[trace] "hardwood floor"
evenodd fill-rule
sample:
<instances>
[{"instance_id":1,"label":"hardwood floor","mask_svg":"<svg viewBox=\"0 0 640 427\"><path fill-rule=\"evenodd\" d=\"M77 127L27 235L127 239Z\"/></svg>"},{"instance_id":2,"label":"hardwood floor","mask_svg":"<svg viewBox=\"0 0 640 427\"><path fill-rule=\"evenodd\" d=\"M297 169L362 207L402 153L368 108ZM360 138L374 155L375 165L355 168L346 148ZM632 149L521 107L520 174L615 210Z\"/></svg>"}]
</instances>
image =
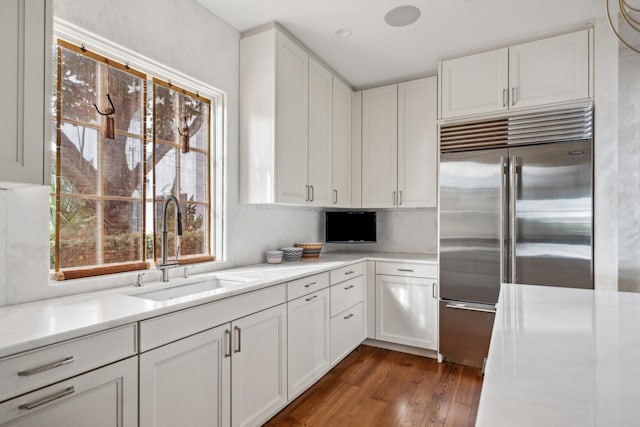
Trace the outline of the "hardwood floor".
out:
<instances>
[{"instance_id":1,"label":"hardwood floor","mask_svg":"<svg viewBox=\"0 0 640 427\"><path fill-rule=\"evenodd\" d=\"M270 420L265 426L312 426L317 427L332 426L444 426L448 427L473 426L476 418L482 380L479 369L448 363L439 364L433 359L362 345L335 367L317 383Z\"/></svg>"}]
</instances>

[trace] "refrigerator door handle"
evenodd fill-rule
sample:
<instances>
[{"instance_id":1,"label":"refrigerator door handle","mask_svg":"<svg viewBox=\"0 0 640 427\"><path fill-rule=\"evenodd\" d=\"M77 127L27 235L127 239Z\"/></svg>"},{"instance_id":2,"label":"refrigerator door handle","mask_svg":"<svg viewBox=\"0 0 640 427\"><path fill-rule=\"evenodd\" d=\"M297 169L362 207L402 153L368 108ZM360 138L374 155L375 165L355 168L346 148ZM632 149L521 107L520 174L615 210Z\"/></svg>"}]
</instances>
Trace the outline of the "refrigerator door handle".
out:
<instances>
[{"instance_id":1,"label":"refrigerator door handle","mask_svg":"<svg viewBox=\"0 0 640 427\"><path fill-rule=\"evenodd\" d=\"M516 283L516 248L517 236L516 205L518 193L518 189L519 181L518 183L519 168L518 161L516 156L512 156L510 164L510 211L509 215L510 219L510 267L511 283Z\"/></svg>"},{"instance_id":2,"label":"refrigerator door handle","mask_svg":"<svg viewBox=\"0 0 640 427\"><path fill-rule=\"evenodd\" d=\"M471 303L462 303L452 302L446 304L446 308L480 312L495 313L496 311L495 306L483 304Z\"/></svg>"},{"instance_id":3,"label":"refrigerator door handle","mask_svg":"<svg viewBox=\"0 0 640 427\"><path fill-rule=\"evenodd\" d=\"M509 209L508 204L508 195L507 190L509 171L509 159L502 156L500 158L500 162L502 170L500 192L499 196L501 205L500 208L500 229L499 233L500 245L500 277L502 282L508 282L507 261L507 253L508 255L507 247L508 243L505 239L508 232L506 228L507 226L505 219Z\"/></svg>"}]
</instances>

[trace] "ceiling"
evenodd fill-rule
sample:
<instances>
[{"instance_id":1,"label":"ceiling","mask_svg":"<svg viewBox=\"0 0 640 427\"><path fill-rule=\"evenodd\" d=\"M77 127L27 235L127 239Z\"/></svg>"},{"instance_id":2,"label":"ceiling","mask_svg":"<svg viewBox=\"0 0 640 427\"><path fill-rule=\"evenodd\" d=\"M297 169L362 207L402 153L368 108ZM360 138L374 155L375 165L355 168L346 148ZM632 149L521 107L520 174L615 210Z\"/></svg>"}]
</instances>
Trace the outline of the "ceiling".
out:
<instances>
[{"instance_id":1,"label":"ceiling","mask_svg":"<svg viewBox=\"0 0 640 427\"><path fill-rule=\"evenodd\" d=\"M355 87L360 88L387 82L405 80L413 77L435 74L439 60L508 44L514 41L529 39L589 24L604 14L604 0L315 0L195 0L238 30L242 32L272 21L282 24ZM390 9L402 5L415 5L423 12L417 22L407 27L392 27L385 23L384 16ZM346 38L337 37L335 33L340 28L350 28L353 34Z\"/></svg>"}]
</instances>

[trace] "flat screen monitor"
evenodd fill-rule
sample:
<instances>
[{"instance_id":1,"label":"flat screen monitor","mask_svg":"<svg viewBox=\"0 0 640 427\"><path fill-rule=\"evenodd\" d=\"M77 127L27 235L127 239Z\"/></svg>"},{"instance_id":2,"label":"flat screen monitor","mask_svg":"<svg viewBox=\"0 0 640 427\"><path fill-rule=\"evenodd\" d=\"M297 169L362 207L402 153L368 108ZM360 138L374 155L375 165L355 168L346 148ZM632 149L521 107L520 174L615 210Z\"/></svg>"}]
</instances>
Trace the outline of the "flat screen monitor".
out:
<instances>
[{"instance_id":1,"label":"flat screen monitor","mask_svg":"<svg viewBox=\"0 0 640 427\"><path fill-rule=\"evenodd\" d=\"M339 243L355 243L376 242L376 212L370 211L326 211L326 242Z\"/></svg>"}]
</instances>

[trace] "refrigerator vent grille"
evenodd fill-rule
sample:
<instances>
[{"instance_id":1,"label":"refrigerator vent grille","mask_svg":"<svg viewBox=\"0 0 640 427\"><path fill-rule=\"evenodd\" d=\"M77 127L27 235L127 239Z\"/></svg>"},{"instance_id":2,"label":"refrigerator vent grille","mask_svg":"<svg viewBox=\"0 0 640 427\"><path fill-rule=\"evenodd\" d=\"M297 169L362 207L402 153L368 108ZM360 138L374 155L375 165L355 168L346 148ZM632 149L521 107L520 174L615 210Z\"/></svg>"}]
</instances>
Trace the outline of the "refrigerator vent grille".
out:
<instances>
[{"instance_id":1,"label":"refrigerator vent grille","mask_svg":"<svg viewBox=\"0 0 640 427\"><path fill-rule=\"evenodd\" d=\"M440 146L442 152L460 151L477 149L506 147L510 145L520 145L537 144L553 142L591 140L593 133L593 107L590 105L559 110L522 114L488 120L441 125L440 130Z\"/></svg>"}]
</instances>

